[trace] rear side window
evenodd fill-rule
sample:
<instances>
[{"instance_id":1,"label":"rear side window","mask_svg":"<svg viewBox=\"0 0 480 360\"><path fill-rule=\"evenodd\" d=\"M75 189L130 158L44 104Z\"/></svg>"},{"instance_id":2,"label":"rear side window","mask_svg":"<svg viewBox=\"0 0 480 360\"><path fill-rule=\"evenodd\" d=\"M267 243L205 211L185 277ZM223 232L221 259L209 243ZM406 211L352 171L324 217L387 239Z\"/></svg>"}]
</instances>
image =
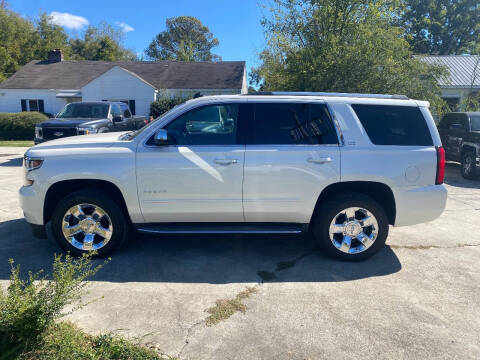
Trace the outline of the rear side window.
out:
<instances>
[{"instance_id":1,"label":"rear side window","mask_svg":"<svg viewBox=\"0 0 480 360\"><path fill-rule=\"evenodd\" d=\"M352 106L373 144L380 145L428 146L433 146L433 141L429 129L423 116L419 108L410 106L391 106L379 105L353 104Z\"/></svg>"},{"instance_id":2,"label":"rear side window","mask_svg":"<svg viewBox=\"0 0 480 360\"><path fill-rule=\"evenodd\" d=\"M472 115L470 116L471 122L471 131L480 131L480 115Z\"/></svg>"},{"instance_id":3,"label":"rear side window","mask_svg":"<svg viewBox=\"0 0 480 360\"><path fill-rule=\"evenodd\" d=\"M336 132L325 104L293 103L256 103L252 137L250 143L257 144L337 144L338 140Z\"/></svg>"}]
</instances>

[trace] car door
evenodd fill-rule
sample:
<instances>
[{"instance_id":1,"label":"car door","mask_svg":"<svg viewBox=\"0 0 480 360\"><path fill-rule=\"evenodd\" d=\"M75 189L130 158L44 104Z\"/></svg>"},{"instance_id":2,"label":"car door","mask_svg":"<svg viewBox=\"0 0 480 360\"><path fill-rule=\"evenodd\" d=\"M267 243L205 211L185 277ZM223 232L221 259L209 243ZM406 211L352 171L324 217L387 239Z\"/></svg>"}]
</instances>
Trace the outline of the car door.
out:
<instances>
[{"instance_id":1,"label":"car door","mask_svg":"<svg viewBox=\"0 0 480 360\"><path fill-rule=\"evenodd\" d=\"M127 119L124 118L123 113L120 107L120 105L116 104L112 104L111 107L111 111L113 124L113 128L115 132L126 131L128 130Z\"/></svg>"},{"instance_id":2,"label":"car door","mask_svg":"<svg viewBox=\"0 0 480 360\"><path fill-rule=\"evenodd\" d=\"M138 146L136 163L138 194L142 212L146 222L243 222L242 189L245 145L241 137L241 118L243 105L239 103L220 103L207 105L195 108L179 116L164 127L168 132L169 146L154 146L153 136L143 145Z\"/></svg>"},{"instance_id":3,"label":"car door","mask_svg":"<svg viewBox=\"0 0 480 360\"><path fill-rule=\"evenodd\" d=\"M449 130L451 122L451 114L446 114L441 120L438 126L438 129L442 144L445 150L446 156L449 157L450 155L449 135Z\"/></svg>"},{"instance_id":4,"label":"car door","mask_svg":"<svg viewBox=\"0 0 480 360\"><path fill-rule=\"evenodd\" d=\"M281 103L257 101L251 104L252 110L245 154L244 179L244 213L246 222L267 222L308 223L319 195L323 188L332 183L340 181L340 153L337 134L326 104L301 102Z\"/></svg>"},{"instance_id":5,"label":"car door","mask_svg":"<svg viewBox=\"0 0 480 360\"><path fill-rule=\"evenodd\" d=\"M459 113L457 114L452 114L448 132L447 141L450 153L453 158L459 160L461 157L461 147L463 139L467 133L468 119L467 115Z\"/></svg>"},{"instance_id":6,"label":"car door","mask_svg":"<svg viewBox=\"0 0 480 360\"><path fill-rule=\"evenodd\" d=\"M127 105L122 103L123 104L120 104L121 113L122 113L124 121L125 121L126 130L134 130L136 129L135 124L130 111Z\"/></svg>"}]
</instances>

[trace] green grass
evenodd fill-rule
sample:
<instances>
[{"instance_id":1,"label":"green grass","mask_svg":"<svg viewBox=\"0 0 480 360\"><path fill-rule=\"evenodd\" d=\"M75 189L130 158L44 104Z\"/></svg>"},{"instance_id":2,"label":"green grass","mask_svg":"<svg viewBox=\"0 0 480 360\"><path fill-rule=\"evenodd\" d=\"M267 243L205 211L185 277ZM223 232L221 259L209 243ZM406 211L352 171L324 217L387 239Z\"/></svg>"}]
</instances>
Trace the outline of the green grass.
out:
<instances>
[{"instance_id":1,"label":"green grass","mask_svg":"<svg viewBox=\"0 0 480 360\"><path fill-rule=\"evenodd\" d=\"M5 147L30 147L34 145L34 143L33 141L23 140L0 140L0 146Z\"/></svg>"},{"instance_id":2,"label":"green grass","mask_svg":"<svg viewBox=\"0 0 480 360\"><path fill-rule=\"evenodd\" d=\"M216 305L206 310L210 315L206 320L206 325L211 326L216 324L223 320L227 319L231 316L236 312L240 312L245 313L247 308L245 304L242 301L258 291L257 287L249 287L243 291L238 294L235 298L229 299L220 299L216 301Z\"/></svg>"},{"instance_id":3,"label":"green grass","mask_svg":"<svg viewBox=\"0 0 480 360\"><path fill-rule=\"evenodd\" d=\"M167 359L174 360L175 358L160 354L153 350L120 337L111 334L95 335L96 336L87 334L70 322L61 322L53 325L47 330L33 350L21 354L14 359L23 360L74 360L79 359L104 360L102 359L154 360Z\"/></svg>"}]
</instances>

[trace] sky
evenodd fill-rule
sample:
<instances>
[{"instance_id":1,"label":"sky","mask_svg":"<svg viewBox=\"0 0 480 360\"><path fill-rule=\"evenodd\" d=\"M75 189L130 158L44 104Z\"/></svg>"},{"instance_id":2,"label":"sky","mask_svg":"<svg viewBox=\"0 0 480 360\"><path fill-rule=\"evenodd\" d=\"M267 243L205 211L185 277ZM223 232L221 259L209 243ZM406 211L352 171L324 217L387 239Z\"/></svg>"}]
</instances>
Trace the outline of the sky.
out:
<instances>
[{"instance_id":1,"label":"sky","mask_svg":"<svg viewBox=\"0 0 480 360\"><path fill-rule=\"evenodd\" d=\"M66 0L8 0L9 8L29 18L34 18L43 12L51 14L55 22L64 27L70 35L80 34L89 24L96 25L103 20L122 29L125 33L125 45L140 56L156 34L165 30L165 20L170 17L189 15L196 17L219 39L220 45L212 50L224 60L243 60L247 62L247 71L250 67L258 65L257 53L261 51L264 44L264 37L260 22L263 12L258 5L257 0L157 0L150 1L144 0L82 0L78 1Z\"/></svg>"}]
</instances>

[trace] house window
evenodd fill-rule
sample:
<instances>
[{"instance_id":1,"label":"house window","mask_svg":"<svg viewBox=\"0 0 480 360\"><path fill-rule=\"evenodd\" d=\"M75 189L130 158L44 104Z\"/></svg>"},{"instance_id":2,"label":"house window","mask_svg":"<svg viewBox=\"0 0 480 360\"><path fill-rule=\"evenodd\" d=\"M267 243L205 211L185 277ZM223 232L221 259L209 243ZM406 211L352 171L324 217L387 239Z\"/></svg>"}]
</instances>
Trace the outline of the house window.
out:
<instances>
[{"instance_id":1,"label":"house window","mask_svg":"<svg viewBox=\"0 0 480 360\"><path fill-rule=\"evenodd\" d=\"M40 99L22 99L21 102L21 107L22 111L35 111L44 112L44 100Z\"/></svg>"}]
</instances>

